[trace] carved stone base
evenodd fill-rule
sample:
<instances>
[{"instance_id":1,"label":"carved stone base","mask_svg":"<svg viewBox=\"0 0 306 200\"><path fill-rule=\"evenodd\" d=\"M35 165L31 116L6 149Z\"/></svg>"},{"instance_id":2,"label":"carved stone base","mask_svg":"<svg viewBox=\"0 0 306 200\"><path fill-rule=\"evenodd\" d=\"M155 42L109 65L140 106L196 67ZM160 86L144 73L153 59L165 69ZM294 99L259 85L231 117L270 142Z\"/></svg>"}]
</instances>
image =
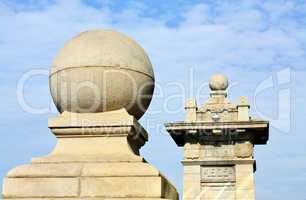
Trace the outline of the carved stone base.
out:
<instances>
[{"instance_id":1,"label":"carved stone base","mask_svg":"<svg viewBox=\"0 0 306 200\"><path fill-rule=\"evenodd\" d=\"M143 162L110 162L84 163L35 163L18 167L11 171L4 180L3 199L8 199L23 198L27 199L63 198L80 199L97 198L101 199L116 198L160 198L177 199L176 190L158 171L148 164Z\"/></svg>"},{"instance_id":2,"label":"carved stone base","mask_svg":"<svg viewBox=\"0 0 306 200\"><path fill-rule=\"evenodd\" d=\"M159 171L147 163L138 155L140 147L144 144L147 139L147 134L138 122L124 110L98 114L80 114L64 113L58 118L49 121L49 126L58 139L58 142L54 150L48 156L40 158L33 159L31 164L20 166L10 171L4 179L3 192L3 199L8 200L52 200L56 199L69 200L77 200L136 199L167 199L178 200L178 195L176 190L167 179L162 176ZM89 124L82 124L81 119L90 122Z\"/></svg>"}]
</instances>

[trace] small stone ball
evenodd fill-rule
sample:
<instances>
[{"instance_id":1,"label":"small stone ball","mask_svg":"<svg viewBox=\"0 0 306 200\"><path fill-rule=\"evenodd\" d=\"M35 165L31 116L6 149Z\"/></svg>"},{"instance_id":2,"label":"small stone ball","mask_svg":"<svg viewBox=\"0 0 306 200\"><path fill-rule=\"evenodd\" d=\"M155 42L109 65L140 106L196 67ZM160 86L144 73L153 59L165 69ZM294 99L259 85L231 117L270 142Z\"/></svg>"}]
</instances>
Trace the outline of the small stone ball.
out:
<instances>
[{"instance_id":1,"label":"small stone ball","mask_svg":"<svg viewBox=\"0 0 306 200\"><path fill-rule=\"evenodd\" d=\"M226 90L228 87L228 79L225 75L221 74L214 74L211 78L209 84L210 89L213 91L222 90Z\"/></svg>"},{"instance_id":2,"label":"small stone ball","mask_svg":"<svg viewBox=\"0 0 306 200\"><path fill-rule=\"evenodd\" d=\"M124 34L110 30L94 30L81 33L66 43L55 58L51 69L50 80L50 90L55 104L59 112L67 111L81 113L93 113L109 111L125 108L129 113L139 119L146 111L150 103L154 89L154 75L151 63L145 51L133 40Z\"/></svg>"}]
</instances>

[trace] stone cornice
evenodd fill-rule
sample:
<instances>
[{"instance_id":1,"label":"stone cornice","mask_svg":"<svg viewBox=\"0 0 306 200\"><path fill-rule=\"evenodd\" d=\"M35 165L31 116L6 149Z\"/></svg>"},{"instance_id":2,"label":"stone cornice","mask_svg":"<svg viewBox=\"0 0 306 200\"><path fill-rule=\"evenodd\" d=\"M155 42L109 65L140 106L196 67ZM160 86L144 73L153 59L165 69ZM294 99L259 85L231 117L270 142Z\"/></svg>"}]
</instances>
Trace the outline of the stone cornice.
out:
<instances>
[{"instance_id":1,"label":"stone cornice","mask_svg":"<svg viewBox=\"0 0 306 200\"><path fill-rule=\"evenodd\" d=\"M244 121L222 122L203 122L199 121L193 122L185 122L169 123L165 124L167 130L175 141L178 146L182 146L189 140L193 140L205 143L205 142L226 141L232 141L251 140L255 144L266 144L268 137L268 133L269 125L268 121L258 120L252 120L250 121Z\"/></svg>"}]
</instances>

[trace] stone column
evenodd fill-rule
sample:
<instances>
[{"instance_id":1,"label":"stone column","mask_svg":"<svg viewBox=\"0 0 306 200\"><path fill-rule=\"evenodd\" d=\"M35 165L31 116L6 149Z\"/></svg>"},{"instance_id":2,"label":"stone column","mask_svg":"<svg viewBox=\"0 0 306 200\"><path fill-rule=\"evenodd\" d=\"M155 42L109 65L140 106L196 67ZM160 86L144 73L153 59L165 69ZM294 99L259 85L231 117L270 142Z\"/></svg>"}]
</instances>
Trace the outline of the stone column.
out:
<instances>
[{"instance_id":1,"label":"stone column","mask_svg":"<svg viewBox=\"0 0 306 200\"><path fill-rule=\"evenodd\" d=\"M210 82L210 87L212 91L210 97L203 106L197 107L193 101L188 101L186 108L187 116L185 122L166 123L167 130L178 146L184 146L184 158L182 162L184 167L184 189L183 200L226 200L255 200L254 178L255 164L253 152L253 148L255 144L266 144L268 137L268 121L252 119L249 115L249 106L246 98L242 97L237 105L230 103L227 98L228 79L222 75L214 75Z\"/></svg>"},{"instance_id":2,"label":"stone column","mask_svg":"<svg viewBox=\"0 0 306 200\"><path fill-rule=\"evenodd\" d=\"M50 76L50 83L51 93L55 104L61 114L49 120L49 128L57 139L57 143L53 151L47 156L32 159L32 163L17 167L9 172L3 180L3 200L85 200L130 199L134 200L141 199L165 199L178 200L178 195L173 185L156 169L145 161L139 154L139 150L148 139L148 133L137 121L145 112L150 103L154 87L154 76L151 64L143 49L131 39L120 33L108 30L96 30L83 33L74 38L66 44L54 61Z\"/></svg>"}]
</instances>

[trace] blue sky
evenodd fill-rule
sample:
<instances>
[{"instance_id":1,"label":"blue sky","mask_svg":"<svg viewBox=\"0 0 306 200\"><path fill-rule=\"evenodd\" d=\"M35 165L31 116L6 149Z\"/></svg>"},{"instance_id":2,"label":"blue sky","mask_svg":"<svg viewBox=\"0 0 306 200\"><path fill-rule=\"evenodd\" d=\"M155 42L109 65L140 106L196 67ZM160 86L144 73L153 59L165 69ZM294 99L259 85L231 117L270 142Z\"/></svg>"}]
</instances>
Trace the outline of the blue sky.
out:
<instances>
[{"instance_id":1,"label":"blue sky","mask_svg":"<svg viewBox=\"0 0 306 200\"><path fill-rule=\"evenodd\" d=\"M178 148L167 134L162 125L166 122L184 120L183 104L187 98L195 96L199 104L203 104L208 94L208 87L202 87L213 73L220 72L228 74L231 84L229 98L235 102L239 96L246 96L250 99L252 115L271 120L270 140L267 146L257 146L255 152L258 169L255 176L257 198L273 200L286 199L305 200L306 170L306 125L305 121L306 111L306 96L305 92L306 80L306 3L302 1L261 1L257 0L229 1L161 1L79 0L52 1L42 0L0 0L0 90L1 100L0 109L2 113L0 117L0 179L10 169L18 165L29 162L31 158L45 155L52 150L56 140L47 128L48 117L57 115L50 97L48 85L48 77L44 75L34 77L26 82L24 92L26 102L36 108L46 108L50 110L41 114L33 114L26 112L16 97L16 88L24 74L32 69L48 70L56 53L68 39L85 30L101 28L114 29L131 36L146 50L153 64L156 77L157 86L151 106L141 121L150 134L150 140L142 150L142 154L146 159L160 170L181 190L182 186L182 167L180 161L182 157L182 149ZM177 87L180 83L184 88Z\"/></svg>"}]
</instances>

